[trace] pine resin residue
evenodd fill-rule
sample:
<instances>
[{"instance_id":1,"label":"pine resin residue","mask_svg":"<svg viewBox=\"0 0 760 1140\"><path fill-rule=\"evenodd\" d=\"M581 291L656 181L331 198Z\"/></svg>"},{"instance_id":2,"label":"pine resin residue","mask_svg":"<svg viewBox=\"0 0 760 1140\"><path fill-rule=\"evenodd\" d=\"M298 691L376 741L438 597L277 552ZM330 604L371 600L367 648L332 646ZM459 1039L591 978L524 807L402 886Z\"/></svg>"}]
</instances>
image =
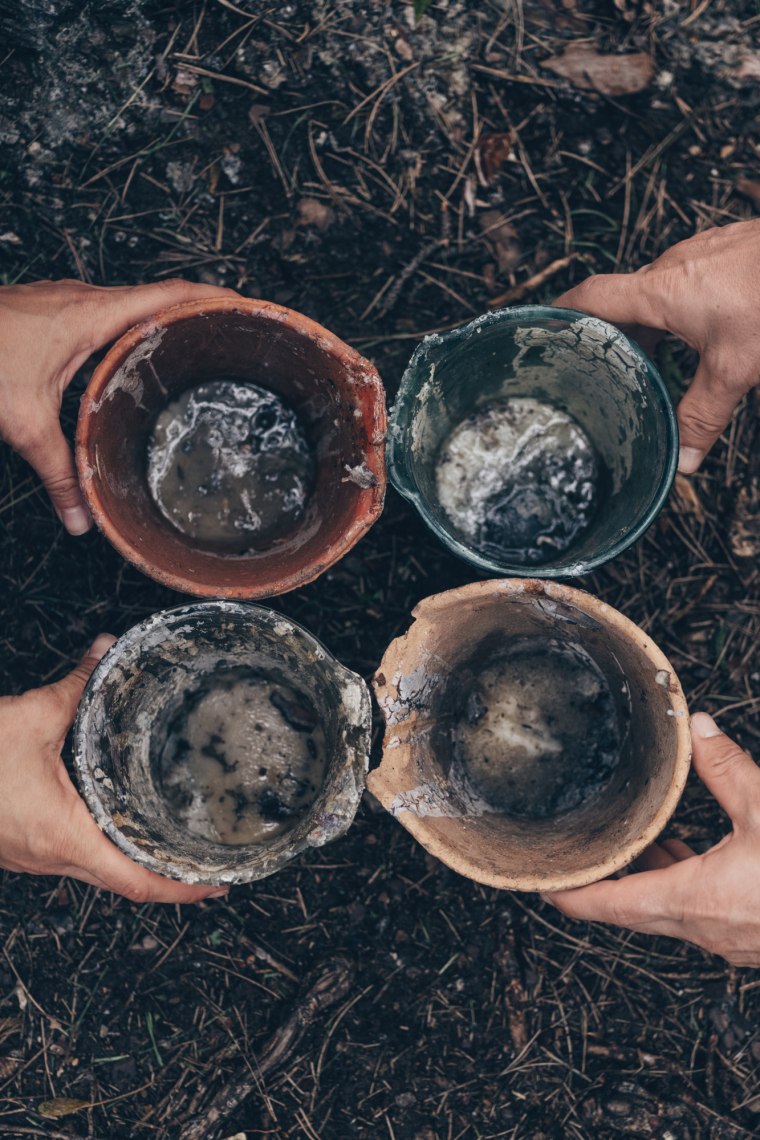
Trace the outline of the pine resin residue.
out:
<instances>
[{"instance_id":1,"label":"pine resin residue","mask_svg":"<svg viewBox=\"0 0 760 1140\"><path fill-rule=\"evenodd\" d=\"M216 674L205 689L187 694L181 708L172 716L159 754L154 761L161 790L174 817L191 833L227 845L262 844L291 827L307 812L322 786L325 767L325 738L316 713L308 698L288 686L260 677L245 677L234 671L227 676Z\"/></svg>"},{"instance_id":2,"label":"pine resin residue","mask_svg":"<svg viewBox=\"0 0 760 1140\"><path fill-rule=\"evenodd\" d=\"M152 497L164 516L185 535L234 551L260 546L286 533L302 514L314 480L314 458L295 414L275 393L253 385L227 379L202 384L183 393L158 416L147 449L147 476Z\"/></svg>"},{"instance_id":3,"label":"pine resin residue","mask_svg":"<svg viewBox=\"0 0 760 1140\"><path fill-rule=\"evenodd\" d=\"M602 671L582 649L554 643L539 648L534 642L519 644L476 676L469 691L465 693L451 735L454 762L458 775L495 810L518 818L538 820L554 817L587 803L605 787L618 764L622 735L613 697Z\"/></svg>"},{"instance_id":4,"label":"pine resin residue","mask_svg":"<svg viewBox=\"0 0 760 1140\"><path fill-rule=\"evenodd\" d=\"M599 472L596 456L588 437L570 415L549 404L530 397L517 397L488 404L457 426L441 446L436 469L437 493L440 505L462 538L486 555L528 565L544 563L569 549L588 527L596 510Z\"/></svg>"}]
</instances>

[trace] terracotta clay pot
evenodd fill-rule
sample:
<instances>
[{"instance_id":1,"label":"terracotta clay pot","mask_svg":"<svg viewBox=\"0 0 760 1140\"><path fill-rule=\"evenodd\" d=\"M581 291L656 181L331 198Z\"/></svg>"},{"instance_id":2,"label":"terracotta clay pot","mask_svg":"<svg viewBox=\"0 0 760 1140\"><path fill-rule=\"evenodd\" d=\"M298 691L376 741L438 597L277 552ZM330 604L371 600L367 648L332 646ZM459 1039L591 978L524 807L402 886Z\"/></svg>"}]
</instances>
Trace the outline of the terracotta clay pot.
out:
<instances>
[{"instance_id":1,"label":"terracotta clay pot","mask_svg":"<svg viewBox=\"0 0 760 1140\"><path fill-rule=\"evenodd\" d=\"M122 555L149 576L177 590L196 595L253 599L280 594L312 581L354 547L381 513L385 488L384 445L386 422L383 387L374 367L333 334L301 314L265 301L223 297L188 303L161 312L123 335L96 369L81 402L76 441L77 465L83 492L97 526ZM261 384L285 400L296 412L316 456L315 486L303 514L284 537L263 550L235 556L202 547L170 524L151 499L146 476L146 446L157 415L183 391L219 377Z\"/></svg>"},{"instance_id":2,"label":"terracotta clay pot","mask_svg":"<svg viewBox=\"0 0 760 1140\"><path fill-rule=\"evenodd\" d=\"M197 603L154 614L126 632L107 652L87 682L74 725L74 762L84 799L100 828L128 856L149 869L188 883L218 884L251 882L275 873L306 848L321 846L344 834L352 822L362 796L369 755L371 720L370 694L364 681L335 660L307 630L269 608L221 600ZM247 676L256 676L292 684L312 707L324 731L325 767L323 782L308 810L275 836L262 843L224 844L194 831L179 818L161 778L160 758L175 713L210 683L218 682L220 670L245 670ZM241 785L237 793L253 802L258 792Z\"/></svg>"},{"instance_id":3,"label":"terracotta clay pot","mask_svg":"<svg viewBox=\"0 0 760 1140\"><path fill-rule=\"evenodd\" d=\"M462 875L491 886L524 891L548 891L578 887L610 875L630 863L657 837L675 808L687 778L691 753L687 708L681 687L668 660L641 629L608 605L577 589L541 580L509 579L479 582L425 599L413 612L415 620L408 632L389 646L374 680L375 694L387 722L382 762L368 777L367 788L431 854ZM588 800L548 818L521 818L510 814L508 799L497 808L462 785L451 735L467 696L467 685L495 659L523 639L536 652L546 645L589 658L606 682L620 731L620 745L609 781ZM534 781L543 779L539 763L530 774ZM557 723L562 726L563 708L556 708Z\"/></svg>"}]
</instances>

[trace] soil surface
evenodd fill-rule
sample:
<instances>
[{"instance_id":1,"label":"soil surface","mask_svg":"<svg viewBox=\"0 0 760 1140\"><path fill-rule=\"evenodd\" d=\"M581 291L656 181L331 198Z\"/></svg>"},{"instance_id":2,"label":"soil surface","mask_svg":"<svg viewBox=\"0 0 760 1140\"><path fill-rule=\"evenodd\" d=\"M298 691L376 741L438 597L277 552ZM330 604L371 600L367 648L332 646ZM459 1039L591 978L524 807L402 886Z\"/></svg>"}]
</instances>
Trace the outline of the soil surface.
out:
<instances>
[{"instance_id":1,"label":"soil surface","mask_svg":"<svg viewBox=\"0 0 760 1140\"><path fill-rule=\"evenodd\" d=\"M376 362L391 395L420 336L483 312L494 299L546 301L591 272L635 269L698 228L753 216L753 202L741 192L757 163L758 17L754 0L651 3L647 0L442 0L364 4L351 0L59 3L0 3L5 46L0 98L0 267L4 283L69 276L109 286L182 275L289 305L321 321ZM684 944L568 921L538 899L480 888L438 865L389 817L366 801L348 836L259 884L233 889L229 899L182 909L133 905L78 883L4 874L0 907L0 1137L175 1138L225 1086L247 1075L254 1090L215 1134L332 1140L477 1140L636 1136L674 1140L749 1137L760 1131L760 981ZM679 672L692 708L708 709L749 748L758 747L756 645L760 626L756 537L758 409L744 407L695 479L678 479L666 510L634 549L582 583L651 632ZM101 629L119 634L148 614L184 600L127 566L99 534L67 538L29 468L5 449L0 467L0 682L8 694L60 677ZM309 628L348 666L368 677L420 598L475 577L428 533L408 506L390 491L383 519L353 552L319 581L273 603ZM571 81L546 63L576 40L621 57L644 53L638 92L585 68ZM723 835L727 820L693 778L669 830L702 850ZM664 342L658 360L676 397L694 362L676 342ZM64 424L71 434L87 369L64 398ZM316 969L318 996L302 1004ZM342 982L329 990L332 962Z\"/></svg>"}]
</instances>

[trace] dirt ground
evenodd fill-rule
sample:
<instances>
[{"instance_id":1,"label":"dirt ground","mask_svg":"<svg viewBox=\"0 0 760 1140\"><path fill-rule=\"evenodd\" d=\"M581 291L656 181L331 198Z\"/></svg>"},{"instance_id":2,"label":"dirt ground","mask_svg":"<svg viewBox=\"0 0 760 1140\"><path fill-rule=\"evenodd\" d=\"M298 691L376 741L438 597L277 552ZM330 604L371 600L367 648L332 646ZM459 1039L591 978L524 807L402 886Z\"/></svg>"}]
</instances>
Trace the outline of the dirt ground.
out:
<instances>
[{"instance_id":1,"label":"dirt ground","mask_svg":"<svg viewBox=\"0 0 760 1140\"><path fill-rule=\"evenodd\" d=\"M590 272L634 269L695 229L753 216L750 183L758 164L759 17L753 0L560 0L441 0L405 2L213 0L0 5L4 60L0 93L0 264L3 282L75 276L104 286L183 275L289 305L323 322L375 361L391 395L421 334L461 323L509 290L528 301L547 300ZM0 1137L173 1138L228 1082L252 1073L257 1088L217 1134L333 1140L477 1140L640 1136L674 1140L749 1137L760 1132L760 979L685 945L567 921L538 899L480 888L435 863L394 821L366 802L348 836L259 884L233 889L229 900L181 909L131 905L78 883L4 875L0 903ZM749 748L758 747L758 573L748 521L759 479L757 409L744 407L697 477L678 481L666 510L636 548L581 583L649 630L677 668L692 707L708 709ZM127 566L98 534L67 538L27 466L6 450L0 468L0 674L4 693L59 677L101 629L118 634L149 613L182 600ZM347 665L368 677L420 598L475 576L440 546L392 491L382 520L352 554L318 582L273 604L311 629ZM596 90L545 65L579 39L606 53L651 55L634 93L620 92L603 61ZM670 831L702 849L722 836L726 819L692 780ZM302 1001L314 973L341 968L340 999L322 1010ZM677 343L665 343L658 359L676 397L694 363ZM86 372L65 399L64 424L72 432Z\"/></svg>"}]
</instances>

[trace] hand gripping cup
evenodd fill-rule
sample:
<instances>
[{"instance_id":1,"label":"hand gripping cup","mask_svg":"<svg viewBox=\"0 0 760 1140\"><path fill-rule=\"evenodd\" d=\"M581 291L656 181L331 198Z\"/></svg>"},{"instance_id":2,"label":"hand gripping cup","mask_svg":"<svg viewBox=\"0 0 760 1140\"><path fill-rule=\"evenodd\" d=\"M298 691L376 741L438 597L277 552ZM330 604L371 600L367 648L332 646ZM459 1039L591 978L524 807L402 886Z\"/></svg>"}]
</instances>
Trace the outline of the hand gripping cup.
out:
<instances>
[{"instance_id":1,"label":"hand gripping cup","mask_svg":"<svg viewBox=\"0 0 760 1140\"><path fill-rule=\"evenodd\" d=\"M584 574L617 555L643 534L665 502L676 471L678 445L676 418L663 382L650 359L615 327L577 311L538 306L508 308L478 318L451 333L430 336L417 348L403 377L391 417L389 436L389 471L395 487L414 504L434 533L453 551L489 574L554 578Z\"/></svg>"}]
</instances>

